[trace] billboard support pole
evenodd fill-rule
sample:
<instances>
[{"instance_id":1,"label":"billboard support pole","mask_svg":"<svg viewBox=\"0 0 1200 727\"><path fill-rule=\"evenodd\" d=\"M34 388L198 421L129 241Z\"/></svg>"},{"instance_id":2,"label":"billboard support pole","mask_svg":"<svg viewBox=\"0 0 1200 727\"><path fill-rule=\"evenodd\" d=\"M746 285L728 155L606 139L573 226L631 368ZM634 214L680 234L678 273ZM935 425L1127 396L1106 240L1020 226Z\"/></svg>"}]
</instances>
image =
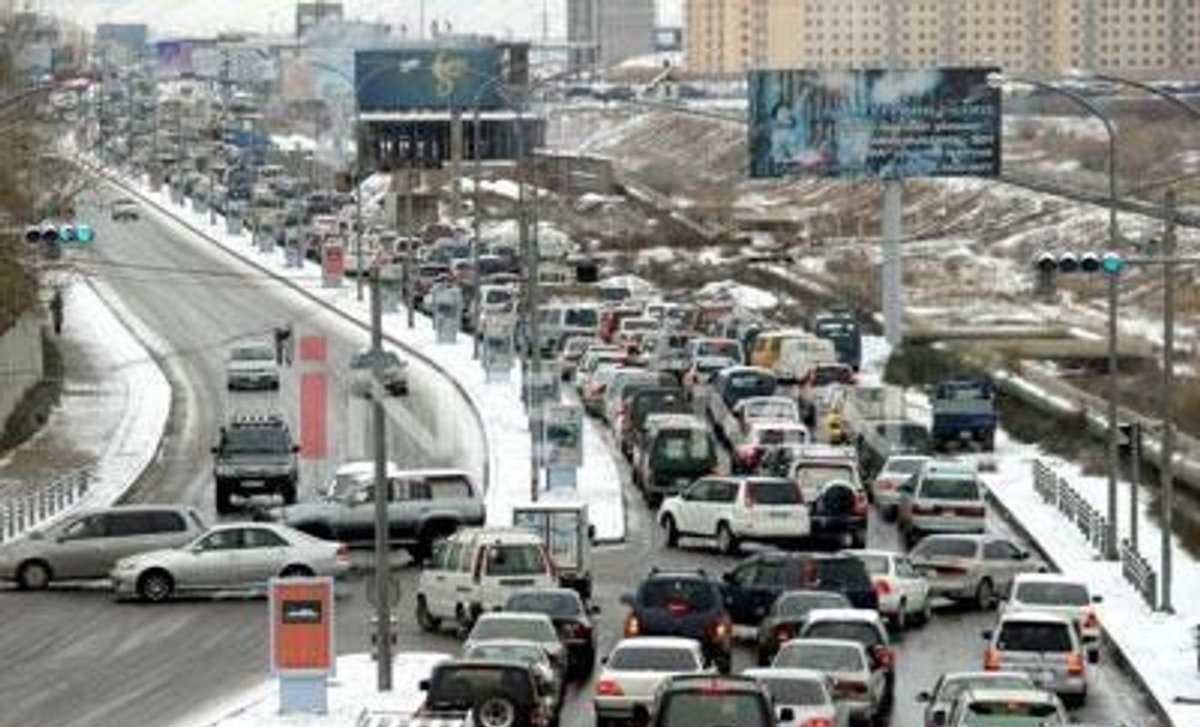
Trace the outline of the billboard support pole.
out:
<instances>
[{"instance_id":1,"label":"billboard support pole","mask_svg":"<svg viewBox=\"0 0 1200 727\"><path fill-rule=\"evenodd\" d=\"M452 179L451 186L451 216L456 217L461 214L461 188L463 149L463 120L461 110L457 107L451 107L450 132L451 174Z\"/></svg>"},{"instance_id":2,"label":"billboard support pole","mask_svg":"<svg viewBox=\"0 0 1200 727\"><path fill-rule=\"evenodd\" d=\"M480 294L481 280L479 264L479 256L481 241L481 199L479 186L482 178L481 167L482 160L481 151L481 112L477 102L474 109L473 125L474 129L473 150L474 161L472 194L473 230L472 257L473 273L473 288L474 292L472 318L473 359L478 360L480 356Z\"/></svg>"},{"instance_id":3,"label":"billboard support pole","mask_svg":"<svg viewBox=\"0 0 1200 727\"><path fill-rule=\"evenodd\" d=\"M882 281L882 301L885 339L893 349L901 343L903 336L903 277L900 244L902 233L903 190L900 179L886 179L884 183L882 225L883 248ZM888 71L896 71L900 64L900 49L899 44L900 22L898 0L888 0L886 8L886 58Z\"/></svg>"},{"instance_id":4,"label":"billboard support pole","mask_svg":"<svg viewBox=\"0 0 1200 727\"><path fill-rule=\"evenodd\" d=\"M390 568L388 525L388 498L381 496L387 489L386 414L383 403L378 394L378 389L382 383L383 362L382 357L382 294L379 268L374 267L371 272L371 298L370 302L371 322L371 338L373 358L372 415L373 476L375 499L374 516L375 584L377 687L380 692L392 691L393 680L391 638L392 618L389 600Z\"/></svg>"}]
</instances>

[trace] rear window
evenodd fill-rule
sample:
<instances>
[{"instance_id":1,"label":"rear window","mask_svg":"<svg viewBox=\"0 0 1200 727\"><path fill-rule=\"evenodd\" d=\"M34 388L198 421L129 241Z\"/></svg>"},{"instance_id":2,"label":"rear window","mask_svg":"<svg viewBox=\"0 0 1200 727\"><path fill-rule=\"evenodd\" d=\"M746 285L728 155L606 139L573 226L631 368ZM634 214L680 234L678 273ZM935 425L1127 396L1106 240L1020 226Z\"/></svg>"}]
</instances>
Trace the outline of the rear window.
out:
<instances>
[{"instance_id":1,"label":"rear window","mask_svg":"<svg viewBox=\"0 0 1200 727\"><path fill-rule=\"evenodd\" d=\"M564 325L572 327L579 327L594 328L598 326L599 320L599 315L597 310L593 309L566 309L564 317Z\"/></svg>"},{"instance_id":2,"label":"rear window","mask_svg":"<svg viewBox=\"0 0 1200 727\"><path fill-rule=\"evenodd\" d=\"M500 693L513 695L518 702L527 703L533 699L533 689L530 674L525 668L480 667L476 668L457 666L452 668L435 669L426 698L426 704L431 707L457 711L466 711L475 703L481 694Z\"/></svg>"},{"instance_id":3,"label":"rear window","mask_svg":"<svg viewBox=\"0 0 1200 727\"><path fill-rule=\"evenodd\" d=\"M1031 703L1012 700L991 702L973 701L968 707L969 714L966 725L1012 725L1044 727L1061 724L1061 720L1057 719L1058 711L1055 705L1042 702ZM970 716L989 717L1001 717L1006 719L999 722L992 719L975 721ZM1057 718L1048 722L1044 718Z\"/></svg>"},{"instance_id":4,"label":"rear window","mask_svg":"<svg viewBox=\"0 0 1200 727\"><path fill-rule=\"evenodd\" d=\"M671 692L664 702L657 723L661 727L772 727L775 722L764 698L756 693L722 691L719 687L702 691L687 691Z\"/></svg>"},{"instance_id":5,"label":"rear window","mask_svg":"<svg viewBox=\"0 0 1200 727\"><path fill-rule=\"evenodd\" d=\"M510 598L506 606L507 611L522 611L542 613L552 616L571 616L578 615L581 611L581 604L577 596L569 593L547 592L517 593Z\"/></svg>"},{"instance_id":6,"label":"rear window","mask_svg":"<svg viewBox=\"0 0 1200 727\"><path fill-rule=\"evenodd\" d=\"M1089 604L1091 600L1087 588L1079 584L1063 583L1049 583L1038 582L1034 583L1022 583L1017 587L1016 599L1023 603L1051 605L1084 606Z\"/></svg>"},{"instance_id":7,"label":"rear window","mask_svg":"<svg viewBox=\"0 0 1200 727\"><path fill-rule=\"evenodd\" d=\"M840 558L817 559L818 576L821 588L841 590L868 590L873 587L863 564L857 558L849 557Z\"/></svg>"},{"instance_id":8,"label":"rear window","mask_svg":"<svg viewBox=\"0 0 1200 727\"><path fill-rule=\"evenodd\" d=\"M811 624L804 632L804 636L809 638L838 639L855 641L869 648L885 644L879 632L873 625L865 622L851 621L823 621Z\"/></svg>"},{"instance_id":9,"label":"rear window","mask_svg":"<svg viewBox=\"0 0 1200 727\"><path fill-rule=\"evenodd\" d=\"M699 666L694 653L688 650L673 648L630 647L617 649L610 657L608 667L615 670L632 671L680 672L695 671Z\"/></svg>"},{"instance_id":10,"label":"rear window","mask_svg":"<svg viewBox=\"0 0 1200 727\"><path fill-rule=\"evenodd\" d=\"M936 696L937 701L953 703L964 690L971 688L1000 689L1023 689L1032 688L1032 681L1023 674L1009 676L994 674L987 677L969 677L957 679L947 679L944 683Z\"/></svg>"},{"instance_id":11,"label":"rear window","mask_svg":"<svg viewBox=\"0 0 1200 727\"><path fill-rule=\"evenodd\" d=\"M807 668L825 672L852 672L866 670L866 664L861 650L848 645L823 644L800 641L794 641L785 645L781 650L773 665L777 667L794 668Z\"/></svg>"},{"instance_id":12,"label":"rear window","mask_svg":"<svg viewBox=\"0 0 1200 727\"><path fill-rule=\"evenodd\" d=\"M754 393L761 395L769 395L774 391L775 383L774 378L756 373L742 373L729 376L729 387L740 394Z\"/></svg>"},{"instance_id":13,"label":"rear window","mask_svg":"<svg viewBox=\"0 0 1200 727\"><path fill-rule=\"evenodd\" d=\"M751 482L747 483L748 495L755 504L768 505L790 505L803 503L799 490L792 482L785 480Z\"/></svg>"},{"instance_id":14,"label":"rear window","mask_svg":"<svg viewBox=\"0 0 1200 727\"><path fill-rule=\"evenodd\" d=\"M917 546L910 555L914 558L975 558L977 554L977 545L975 541L963 539L940 539L936 540L927 540Z\"/></svg>"},{"instance_id":15,"label":"rear window","mask_svg":"<svg viewBox=\"0 0 1200 727\"><path fill-rule=\"evenodd\" d=\"M980 500L979 484L975 479L931 478L924 481L921 486L919 496L924 499L971 500Z\"/></svg>"},{"instance_id":16,"label":"rear window","mask_svg":"<svg viewBox=\"0 0 1200 727\"><path fill-rule=\"evenodd\" d=\"M792 428L788 429L769 429L763 428L757 430L757 440L759 444L766 446L779 446L802 445L808 443L808 438L807 434L804 430Z\"/></svg>"},{"instance_id":17,"label":"rear window","mask_svg":"<svg viewBox=\"0 0 1200 727\"><path fill-rule=\"evenodd\" d=\"M777 614L781 616L797 618L806 616L811 610L821 608L848 608L852 606L847 598L839 593L823 592L815 591L781 596L775 610Z\"/></svg>"},{"instance_id":18,"label":"rear window","mask_svg":"<svg viewBox=\"0 0 1200 727\"><path fill-rule=\"evenodd\" d=\"M797 470L796 477L801 485L815 490L835 481L848 482L852 483L854 479L854 474L851 466L822 465L803 465Z\"/></svg>"},{"instance_id":19,"label":"rear window","mask_svg":"<svg viewBox=\"0 0 1200 727\"><path fill-rule=\"evenodd\" d=\"M919 459L892 459L887 462L885 468L888 473L911 475L919 473L922 468L924 461Z\"/></svg>"},{"instance_id":20,"label":"rear window","mask_svg":"<svg viewBox=\"0 0 1200 727\"><path fill-rule=\"evenodd\" d=\"M274 348L269 346L261 345L263 346L247 346L234 348L231 353L231 359L237 361L252 361L267 360L274 361L276 357Z\"/></svg>"},{"instance_id":21,"label":"rear window","mask_svg":"<svg viewBox=\"0 0 1200 727\"><path fill-rule=\"evenodd\" d=\"M1039 652L1065 652L1073 649L1069 626L1061 623L1010 621L1002 625L996 640L996 646L1000 651Z\"/></svg>"},{"instance_id":22,"label":"rear window","mask_svg":"<svg viewBox=\"0 0 1200 727\"><path fill-rule=\"evenodd\" d=\"M541 547L535 544L515 544L513 545L497 545L489 546L487 553L487 566L486 571L488 575L497 576L537 575L546 572L547 568Z\"/></svg>"},{"instance_id":23,"label":"rear window","mask_svg":"<svg viewBox=\"0 0 1200 727\"><path fill-rule=\"evenodd\" d=\"M683 461L694 460L706 460L713 456L712 448L707 433L697 429L688 429L684 430L664 430L660 432L655 441L654 452L655 456L667 460Z\"/></svg>"},{"instance_id":24,"label":"rear window","mask_svg":"<svg viewBox=\"0 0 1200 727\"><path fill-rule=\"evenodd\" d=\"M694 611L706 611L717 606L713 584L701 580L686 578L653 578L644 583L639 594L639 601L642 606L650 608L669 608L675 604L685 605Z\"/></svg>"},{"instance_id":25,"label":"rear window","mask_svg":"<svg viewBox=\"0 0 1200 727\"><path fill-rule=\"evenodd\" d=\"M475 641L502 639L509 639L538 642L549 642L557 639L557 634L551 624L545 621L537 620L510 618L490 618L479 620L470 633L470 640Z\"/></svg>"},{"instance_id":26,"label":"rear window","mask_svg":"<svg viewBox=\"0 0 1200 727\"><path fill-rule=\"evenodd\" d=\"M829 702L828 694L821 684L810 680L778 678L758 678L767 688L775 702L779 704L792 706L809 705L822 705Z\"/></svg>"}]
</instances>

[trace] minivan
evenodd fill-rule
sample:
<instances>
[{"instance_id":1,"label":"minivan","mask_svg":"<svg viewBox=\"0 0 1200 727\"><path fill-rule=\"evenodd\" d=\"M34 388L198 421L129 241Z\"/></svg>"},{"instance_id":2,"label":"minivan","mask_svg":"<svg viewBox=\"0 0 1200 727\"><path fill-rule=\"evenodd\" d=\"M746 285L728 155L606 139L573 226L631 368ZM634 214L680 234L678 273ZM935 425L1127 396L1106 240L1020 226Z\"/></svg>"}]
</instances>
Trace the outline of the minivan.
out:
<instances>
[{"instance_id":1,"label":"minivan","mask_svg":"<svg viewBox=\"0 0 1200 727\"><path fill-rule=\"evenodd\" d=\"M117 560L144 552L183 546L193 540L207 528L198 512L190 507L166 505L128 505L81 511L43 530L34 530L26 537L0 547L0 579L13 580L23 589L43 589L53 582L107 578Z\"/></svg>"},{"instance_id":2,"label":"minivan","mask_svg":"<svg viewBox=\"0 0 1200 727\"><path fill-rule=\"evenodd\" d=\"M432 556L419 579L416 614L420 626L428 631L438 629L443 620L453 620L461 630L468 630L480 613L502 609L513 593L525 589L558 587L558 583L552 562L541 537L524 528L494 528L481 527L462 529L434 546Z\"/></svg>"}]
</instances>

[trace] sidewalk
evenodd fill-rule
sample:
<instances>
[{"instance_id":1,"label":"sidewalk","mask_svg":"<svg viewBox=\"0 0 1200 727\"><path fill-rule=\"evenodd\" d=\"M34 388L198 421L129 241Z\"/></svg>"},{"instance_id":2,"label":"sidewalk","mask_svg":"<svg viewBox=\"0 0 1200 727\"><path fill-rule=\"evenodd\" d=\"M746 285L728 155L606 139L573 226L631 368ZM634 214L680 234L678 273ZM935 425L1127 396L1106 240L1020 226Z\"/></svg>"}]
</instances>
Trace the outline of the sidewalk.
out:
<instances>
[{"instance_id":1,"label":"sidewalk","mask_svg":"<svg viewBox=\"0 0 1200 727\"><path fill-rule=\"evenodd\" d=\"M487 383L480 363L473 359L473 343L469 335L459 335L455 344L438 344L430 319L417 315L414 329L407 328L404 308L400 312L384 315L384 334L434 364L444 374L460 384L483 421L487 437L490 483L487 495L488 525L510 525L512 507L529 501L530 463L530 438L527 418L521 397L519 368L515 368L507 382ZM142 181L108 175L142 197L165 223L173 225L184 235L199 236L218 245L292 285L299 293L334 307L363 322L369 321L369 301L357 301L352 280L339 288L323 288L320 266L307 260L300 268L288 268L282 248L265 255L254 248L247 234L228 235L223 217L216 216L217 225L210 225L208 213L196 213L192 207L173 204L166 189L154 194ZM587 504L599 541L619 541L625 538L625 520L620 477L615 463L595 428L584 427L584 465L578 472L575 498ZM428 427L433 434L463 434L464 412L439 411ZM554 499L570 498L571 493L555 493Z\"/></svg>"},{"instance_id":2,"label":"sidewalk","mask_svg":"<svg viewBox=\"0 0 1200 727\"><path fill-rule=\"evenodd\" d=\"M58 340L65 371L61 399L41 431L0 460L0 501L29 495L69 471L85 468L90 472L87 496L82 503L96 506L114 503L135 482L157 452L170 408L170 386L156 363L91 284L75 281L64 287L64 328ZM47 521L61 515L65 510L51 516Z\"/></svg>"}]
</instances>

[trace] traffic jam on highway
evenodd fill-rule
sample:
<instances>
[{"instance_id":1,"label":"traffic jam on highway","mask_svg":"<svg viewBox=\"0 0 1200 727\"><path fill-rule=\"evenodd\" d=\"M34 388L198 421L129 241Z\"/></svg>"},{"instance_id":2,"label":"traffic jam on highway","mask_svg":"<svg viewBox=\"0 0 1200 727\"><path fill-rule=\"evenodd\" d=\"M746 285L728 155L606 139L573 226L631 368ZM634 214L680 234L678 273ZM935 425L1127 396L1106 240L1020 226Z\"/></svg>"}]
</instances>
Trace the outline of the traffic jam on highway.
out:
<instances>
[{"instance_id":1,"label":"traffic jam on highway","mask_svg":"<svg viewBox=\"0 0 1200 727\"><path fill-rule=\"evenodd\" d=\"M194 502L120 505L71 513L0 547L0 578L54 599L62 582L99 582L124 607L161 603L150 615L195 606L196 595L267 591L279 579L362 580L384 509L389 547L405 553L411 610L398 619L452 647L420 683L422 704L401 722L412 727L851 727L1050 727L1106 718L1088 706L1108 697L1102 595L1076 574L1058 572L990 506L983 473L995 465L1000 424L994 382L967 371L949 373L918 393L883 383L866 349L878 341L869 314L837 304L769 318L729 297L659 289L634 276L613 274L571 242L531 253L509 239L481 240L448 215L403 236L363 212L365 191L335 192L264 158L261 150L203 136L189 94L162 98L147 77L115 74L102 93L113 108L153 109L154 126L136 114L102 117L109 163L132 178L147 175L257 239L359 278L386 266L406 269L404 305L436 321L446 291L456 291L455 328L478 340L509 329L515 357L533 359L592 420L620 474L628 522L644 526L629 536L647 549L604 575L596 564L624 545L598 544L585 505L559 498L514 507L504 523L489 512L486 485L465 469L386 461L381 493L374 460L346 457L324 481L305 481L294 413L279 392L293 386L298 334L283 317L272 334L225 342L224 379L225 420L208 438L212 512ZM422 393L402 351L356 349L344 373L356 400L384 396L401 407ZM149 226L146 197L127 190L104 201L112 228ZM231 115L260 113L255 97L241 92L210 102ZM972 635L904 650L943 621ZM349 255L355 239L366 253Z\"/></svg>"}]
</instances>

